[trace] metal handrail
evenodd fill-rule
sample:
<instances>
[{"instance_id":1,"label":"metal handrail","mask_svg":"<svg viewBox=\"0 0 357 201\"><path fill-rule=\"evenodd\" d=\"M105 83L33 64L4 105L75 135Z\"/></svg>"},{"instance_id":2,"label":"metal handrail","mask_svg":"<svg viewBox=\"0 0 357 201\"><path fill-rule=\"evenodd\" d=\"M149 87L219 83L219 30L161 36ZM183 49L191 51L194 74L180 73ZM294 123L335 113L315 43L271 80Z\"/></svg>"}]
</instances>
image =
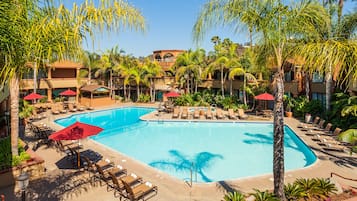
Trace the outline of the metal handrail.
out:
<instances>
[{"instance_id":1,"label":"metal handrail","mask_svg":"<svg viewBox=\"0 0 357 201\"><path fill-rule=\"evenodd\" d=\"M357 182L357 179L353 179L345 177L333 172L331 172L330 177L332 178L333 175L337 176L343 179Z\"/></svg>"}]
</instances>

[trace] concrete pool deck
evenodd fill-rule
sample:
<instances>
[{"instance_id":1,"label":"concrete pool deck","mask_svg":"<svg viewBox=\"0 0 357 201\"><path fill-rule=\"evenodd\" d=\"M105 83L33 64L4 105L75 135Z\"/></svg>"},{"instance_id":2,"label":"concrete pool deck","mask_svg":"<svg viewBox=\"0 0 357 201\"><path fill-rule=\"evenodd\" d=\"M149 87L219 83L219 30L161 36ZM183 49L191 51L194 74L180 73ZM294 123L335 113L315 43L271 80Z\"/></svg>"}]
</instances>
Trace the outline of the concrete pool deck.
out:
<instances>
[{"instance_id":1,"label":"concrete pool deck","mask_svg":"<svg viewBox=\"0 0 357 201\"><path fill-rule=\"evenodd\" d=\"M229 181L215 182L204 184L200 183L191 185L192 187L185 182L124 155L101 145L91 140L81 140L85 150L89 149L99 153L105 158L109 159L115 163L124 166L127 170L141 176L146 180L158 186L158 194L149 200L157 201L168 200L184 201L189 200L221 200L226 192L232 189L246 193L252 192L254 188L262 190L273 189L273 175L269 174L255 177L237 179ZM119 200L119 198L113 196L113 191L108 192L105 185L92 185L87 181L88 173L82 172L72 169L68 161L62 160L65 155L57 152L54 148L42 146L35 152L45 160L46 174L43 178L30 182L29 191L30 200L61 200L76 201L99 200L103 201L110 200ZM314 152L319 159L311 166L297 170L285 172L285 182L289 183L298 178L317 178L315 177L329 178L332 172L351 178L357 178L357 154L342 153L336 152L324 152L319 145L297 128L300 121L294 118L285 118L284 123L290 127ZM148 115L143 116L141 119L159 121L170 120L173 114L161 113L159 116L156 111ZM20 195L13 192L18 190L11 186L0 190L0 194L5 194L7 200L17 200ZM50 116L43 122L55 129L61 129L61 127L53 123L54 119L62 118L76 113L68 113L64 115ZM147 106L157 108L157 105L149 104L118 104L111 107L96 108L96 110L125 106ZM246 121L265 121L272 122L272 119L254 118ZM349 184L348 181L333 177L338 183ZM191 117L188 121L206 121L205 118L195 119ZM176 119L174 121L186 121L188 120ZM225 119L220 121L227 121L231 122L232 120ZM233 120L239 122L243 122L243 120Z\"/></svg>"}]
</instances>

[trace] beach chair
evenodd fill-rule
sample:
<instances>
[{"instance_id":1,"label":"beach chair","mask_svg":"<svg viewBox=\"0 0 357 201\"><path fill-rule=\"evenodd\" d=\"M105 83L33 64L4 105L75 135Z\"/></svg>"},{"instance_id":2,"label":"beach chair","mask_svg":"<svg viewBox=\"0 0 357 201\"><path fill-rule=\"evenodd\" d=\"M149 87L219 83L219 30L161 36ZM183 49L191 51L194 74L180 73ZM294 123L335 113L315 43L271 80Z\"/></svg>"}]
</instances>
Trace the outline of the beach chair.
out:
<instances>
[{"instance_id":1,"label":"beach chair","mask_svg":"<svg viewBox=\"0 0 357 201\"><path fill-rule=\"evenodd\" d=\"M127 192L126 194L125 188L122 181L125 181L129 186L134 185L141 182L142 180L142 178L133 173L132 173L129 175L121 175L117 176L111 172L108 172L109 176L111 179L111 183L108 183L108 188L111 188L115 190L114 194L116 197L116 193L119 193L119 196L127 197Z\"/></svg>"},{"instance_id":2,"label":"beach chair","mask_svg":"<svg viewBox=\"0 0 357 201\"><path fill-rule=\"evenodd\" d=\"M199 119L200 117L200 113L199 109L195 109L193 115L194 120L195 119Z\"/></svg>"},{"instance_id":3,"label":"beach chair","mask_svg":"<svg viewBox=\"0 0 357 201\"><path fill-rule=\"evenodd\" d=\"M184 119L188 119L188 111L187 107L184 107L182 113L181 114L181 118Z\"/></svg>"},{"instance_id":4,"label":"beach chair","mask_svg":"<svg viewBox=\"0 0 357 201\"><path fill-rule=\"evenodd\" d=\"M125 181L121 180L124 186L125 190L127 194L127 198L131 201L146 200L156 195L158 191L158 187L154 185L149 182L142 183L136 186L132 187L127 183Z\"/></svg>"},{"instance_id":5,"label":"beach chair","mask_svg":"<svg viewBox=\"0 0 357 201\"><path fill-rule=\"evenodd\" d=\"M74 104L73 103L69 103L68 106L68 110L71 112L76 112L77 110L78 109L74 108Z\"/></svg>"},{"instance_id":6,"label":"beach chair","mask_svg":"<svg viewBox=\"0 0 357 201\"><path fill-rule=\"evenodd\" d=\"M206 119L213 119L213 115L211 110L209 107L206 112Z\"/></svg>"},{"instance_id":7,"label":"beach chair","mask_svg":"<svg viewBox=\"0 0 357 201\"><path fill-rule=\"evenodd\" d=\"M178 118L180 114L180 109L177 107L176 106L173 110L172 118Z\"/></svg>"},{"instance_id":8,"label":"beach chair","mask_svg":"<svg viewBox=\"0 0 357 201\"><path fill-rule=\"evenodd\" d=\"M300 123L298 126L298 128L314 127L316 127L318 124L320 120L320 118L321 117L317 116L313 119L315 120L311 123Z\"/></svg>"},{"instance_id":9,"label":"beach chair","mask_svg":"<svg viewBox=\"0 0 357 201\"><path fill-rule=\"evenodd\" d=\"M241 119L247 119L248 117L247 113L246 115L243 109L239 108L238 111L238 117Z\"/></svg>"},{"instance_id":10,"label":"beach chair","mask_svg":"<svg viewBox=\"0 0 357 201\"><path fill-rule=\"evenodd\" d=\"M321 119L320 120L317 126L305 126L301 128L301 131L307 131L311 130L320 129L324 127L325 120Z\"/></svg>"},{"instance_id":11,"label":"beach chair","mask_svg":"<svg viewBox=\"0 0 357 201\"><path fill-rule=\"evenodd\" d=\"M330 123L328 123L325 128L321 129L319 129L317 128L308 130L305 134L308 135L314 135L319 134L330 133L332 126L332 124Z\"/></svg>"},{"instance_id":12,"label":"beach chair","mask_svg":"<svg viewBox=\"0 0 357 201\"><path fill-rule=\"evenodd\" d=\"M343 146L344 145L335 144L328 142L323 142L319 144L323 146L322 149L326 151L344 152L346 151L347 147Z\"/></svg>"},{"instance_id":13,"label":"beach chair","mask_svg":"<svg viewBox=\"0 0 357 201\"><path fill-rule=\"evenodd\" d=\"M228 109L228 118L231 119L237 119L237 118L235 114L233 109Z\"/></svg>"},{"instance_id":14,"label":"beach chair","mask_svg":"<svg viewBox=\"0 0 357 201\"><path fill-rule=\"evenodd\" d=\"M222 109L218 108L217 109L216 114L216 118L219 119L224 119L224 117Z\"/></svg>"}]
</instances>

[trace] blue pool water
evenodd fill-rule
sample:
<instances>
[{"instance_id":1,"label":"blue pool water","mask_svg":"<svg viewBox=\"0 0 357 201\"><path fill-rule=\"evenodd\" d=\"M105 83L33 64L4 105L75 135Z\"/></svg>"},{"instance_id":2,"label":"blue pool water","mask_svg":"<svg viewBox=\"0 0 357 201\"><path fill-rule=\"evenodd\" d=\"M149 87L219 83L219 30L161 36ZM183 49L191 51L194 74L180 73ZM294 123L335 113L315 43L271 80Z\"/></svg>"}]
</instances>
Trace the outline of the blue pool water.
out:
<instances>
[{"instance_id":1,"label":"blue pool water","mask_svg":"<svg viewBox=\"0 0 357 201\"><path fill-rule=\"evenodd\" d=\"M100 143L178 178L186 180L190 179L190 170L194 170L193 179L198 182L208 182L226 180L260 175L272 172L273 150L273 125L269 123L219 123L209 122L205 123L189 122L147 122L138 120L140 116L154 110L152 109L131 107L80 114L76 114L66 119L55 120L59 125L66 126L78 121L103 127L104 131L100 134L91 138ZM313 153L294 133L289 127L285 127L285 166L288 171L308 166L316 161L316 157Z\"/></svg>"}]
</instances>

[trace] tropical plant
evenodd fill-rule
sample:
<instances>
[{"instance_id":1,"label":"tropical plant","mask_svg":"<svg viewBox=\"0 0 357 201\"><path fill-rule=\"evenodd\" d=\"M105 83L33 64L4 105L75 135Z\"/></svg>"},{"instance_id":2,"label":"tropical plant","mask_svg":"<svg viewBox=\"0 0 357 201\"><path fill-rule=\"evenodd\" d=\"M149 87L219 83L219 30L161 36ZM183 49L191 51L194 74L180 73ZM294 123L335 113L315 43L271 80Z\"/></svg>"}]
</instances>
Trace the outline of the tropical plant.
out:
<instances>
[{"instance_id":1,"label":"tropical plant","mask_svg":"<svg viewBox=\"0 0 357 201\"><path fill-rule=\"evenodd\" d=\"M295 183L288 183L288 184L284 186L284 190L285 196L288 201L296 201L305 196L304 190L297 184Z\"/></svg>"},{"instance_id":2,"label":"tropical plant","mask_svg":"<svg viewBox=\"0 0 357 201\"><path fill-rule=\"evenodd\" d=\"M342 142L345 142L350 144L355 145L357 144L357 129L349 129L343 132L338 135L338 140Z\"/></svg>"},{"instance_id":3,"label":"tropical plant","mask_svg":"<svg viewBox=\"0 0 357 201\"><path fill-rule=\"evenodd\" d=\"M261 191L257 189L254 189L255 193L251 193L250 195L254 196L255 200L256 201L279 201L279 200L273 193L268 191L269 190L263 191Z\"/></svg>"},{"instance_id":4,"label":"tropical plant","mask_svg":"<svg viewBox=\"0 0 357 201\"><path fill-rule=\"evenodd\" d=\"M295 101L292 97L285 95L284 94L283 100L285 105L285 109L287 112L291 112L295 105Z\"/></svg>"},{"instance_id":5,"label":"tropical plant","mask_svg":"<svg viewBox=\"0 0 357 201\"><path fill-rule=\"evenodd\" d=\"M234 191L235 192L230 192L225 195L223 199L225 200L223 201L244 201L246 200L243 194L242 194L238 192Z\"/></svg>"},{"instance_id":6,"label":"tropical plant","mask_svg":"<svg viewBox=\"0 0 357 201\"><path fill-rule=\"evenodd\" d=\"M155 86L154 78L164 75L164 71L162 67L155 61L151 61L151 60L147 58L144 62L145 75L145 79L147 79L149 80L149 84L150 92L151 102L155 102L156 93Z\"/></svg>"},{"instance_id":7,"label":"tropical plant","mask_svg":"<svg viewBox=\"0 0 357 201\"><path fill-rule=\"evenodd\" d=\"M295 45L291 40L292 35L301 38L305 36L312 38L317 38L319 33L317 33L316 28L322 29L328 26L328 15L323 7L319 4L309 1L303 1L296 4L292 3L289 5L283 5L280 0L262 1L258 4L253 4L252 9L246 8L252 11L251 15L255 13L254 20L250 20L244 21L239 17L241 13L242 9L237 10L231 5L240 3L243 1L224 1L212 0L205 4L194 26L194 35L196 40L201 39L207 29L216 25L230 25L235 26L240 22L250 27L252 31L258 32L262 37L262 42L259 46L266 54L266 58L272 58L279 71L275 74L273 83L275 91L274 124L274 158L273 162L274 178L274 192L281 200L285 200L285 196L283 191L284 183L284 131L283 127L284 123L283 116L284 73L283 64L289 52L287 51L291 46Z\"/></svg>"},{"instance_id":8,"label":"tropical plant","mask_svg":"<svg viewBox=\"0 0 357 201\"><path fill-rule=\"evenodd\" d=\"M138 102L141 102L146 103L150 102L150 97L151 99L150 95L140 94L138 98Z\"/></svg>"},{"instance_id":9,"label":"tropical plant","mask_svg":"<svg viewBox=\"0 0 357 201\"><path fill-rule=\"evenodd\" d=\"M302 178L295 180L295 184L300 186L303 190L305 194L304 197L310 200L315 196L318 194L317 180L315 179L309 179Z\"/></svg>"},{"instance_id":10,"label":"tropical plant","mask_svg":"<svg viewBox=\"0 0 357 201\"><path fill-rule=\"evenodd\" d=\"M30 104L25 100L23 100L21 105L20 108L19 117L22 119L28 119L33 114L34 106Z\"/></svg>"},{"instance_id":11,"label":"tropical plant","mask_svg":"<svg viewBox=\"0 0 357 201\"><path fill-rule=\"evenodd\" d=\"M105 29L110 30L117 30L123 26L139 30L143 30L145 25L144 19L140 12L124 1L120 1L104 0L97 4L90 0L86 0L80 5L74 3L71 10L67 9L63 4L58 4L53 1L46 1L43 3L36 0L21 1L3 0L0 5L0 28L2 32L0 39L1 59L0 63L4 64L0 72L0 76L2 79L2 85L8 81L10 87L11 115L11 127L12 153L18 156L18 139L19 81L21 77L29 68L25 66L26 62L35 62L41 64L44 59L51 61L65 58L73 58L79 55L83 40L87 33L94 38L94 29L98 27L101 32Z\"/></svg>"}]
</instances>

